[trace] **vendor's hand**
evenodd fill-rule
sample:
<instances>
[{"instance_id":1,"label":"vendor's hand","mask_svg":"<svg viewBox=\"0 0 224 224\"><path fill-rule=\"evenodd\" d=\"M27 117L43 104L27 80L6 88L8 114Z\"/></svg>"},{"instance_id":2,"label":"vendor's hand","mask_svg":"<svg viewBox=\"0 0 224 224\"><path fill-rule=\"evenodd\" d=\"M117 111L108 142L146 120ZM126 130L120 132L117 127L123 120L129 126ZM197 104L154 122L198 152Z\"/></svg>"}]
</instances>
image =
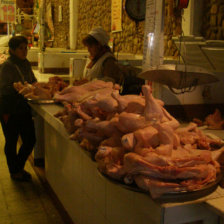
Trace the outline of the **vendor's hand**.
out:
<instances>
[{"instance_id":1,"label":"vendor's hand","mask_svg":"<svg viewBox=\"0 0 224 224\"><path fill-rule=\"evenodd\" d=\"M21 94L25 96L26 94L31 93L33 92L34 88L32 85L28 84L24 85L24 86L19 92L19 94Z\"/></svg>"},{"instance_id":2,"label":"vendor's hand","mask_svg":"<svg viewBox=\"0 0 224 224\"><path fill-rule=\"evenodd\" d=\"M20 82L14 82L13 85L13 86L18 92L25 86Z\"/></svg>"},{"instance_id":3,"label":"vendor's hand","mask_svg":"<svg viewBox=\"0 0 224 224\"><path fill-rule=\"evenodd\" d=\"M33 86L30 84L26 82L25 81L23 85L21 82L16 82L12 84L14 85L13 86L16 90L17 91L19 92L17 93L24 95L28 93L33 91Z\"/></svg>"}]
</instances>

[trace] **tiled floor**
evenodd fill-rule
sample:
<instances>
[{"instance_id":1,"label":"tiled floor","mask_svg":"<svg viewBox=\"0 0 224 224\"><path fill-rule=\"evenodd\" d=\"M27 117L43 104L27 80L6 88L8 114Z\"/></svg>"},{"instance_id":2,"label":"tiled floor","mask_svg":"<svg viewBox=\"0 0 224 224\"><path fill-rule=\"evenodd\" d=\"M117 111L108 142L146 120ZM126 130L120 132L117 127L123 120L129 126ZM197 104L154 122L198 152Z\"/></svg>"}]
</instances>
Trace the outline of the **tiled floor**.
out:
<instances>
[{"instance_id":1,"label":"tiled floor","mask_svg":"<svg viewBox=\"0 0 224 224\"><path fill-rule=\"evenodd\" d=\"M31 173L32 177L32 182L16 182L10 179L8 170L4 153L4 138L0 126L0 223L3 224L64 224L63 220L60 214L54 205L52 200L38 178L31 165L29 161L26 164L25 169Z\"/></svg>"}]
</instances>

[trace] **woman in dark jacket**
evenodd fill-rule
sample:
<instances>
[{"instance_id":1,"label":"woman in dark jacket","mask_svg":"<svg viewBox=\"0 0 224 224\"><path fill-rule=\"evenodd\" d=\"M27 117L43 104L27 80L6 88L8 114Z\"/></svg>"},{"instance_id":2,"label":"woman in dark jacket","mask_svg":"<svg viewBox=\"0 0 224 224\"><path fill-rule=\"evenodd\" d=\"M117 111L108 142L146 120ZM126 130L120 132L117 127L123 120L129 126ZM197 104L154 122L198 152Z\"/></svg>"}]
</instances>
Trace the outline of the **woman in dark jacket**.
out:
<instances>
[{"instance_id":1,"label":"woman in dark jacket","mask_svg":"<svg viewBox=\"0 0 224 224\"><path fill-rule=\"evenodd\" d=\"M31 109L27 102L27 100L14 89L13 84L15 82L25 82L32 83L37 81L32 71L31 66L28 60L26 59L27 55L27 48L28 42L26 38L22 36L15 36L10 39L8 44L9 48L10 57L1 65L0 70L0 118L3 131L5 138L5 153L10 174L12 179L22 181L27 181L31 179L31 175L26 171L24 169L25 163L33 148L36 140L35 137L35 133L34 124L32 118ZM19 135L21 138L22 142L21 146L17 153L16 149Z\"/></svg>"}]
</instances>

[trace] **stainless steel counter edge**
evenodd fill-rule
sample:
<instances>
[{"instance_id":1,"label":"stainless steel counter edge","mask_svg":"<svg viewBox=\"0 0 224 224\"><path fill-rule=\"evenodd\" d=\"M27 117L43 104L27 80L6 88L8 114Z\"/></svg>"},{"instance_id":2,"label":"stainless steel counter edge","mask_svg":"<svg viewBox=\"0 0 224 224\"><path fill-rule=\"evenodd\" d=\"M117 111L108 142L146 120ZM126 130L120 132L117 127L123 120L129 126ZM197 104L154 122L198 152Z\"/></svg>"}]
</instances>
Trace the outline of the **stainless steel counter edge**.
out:
<instances>
[{"instance_id":1,"label":"stainless steel counter edge","mask_svg":"<svg viewBox=\"0 0 224 224\"><path fill-rule=\"evenodd\" d=\"M34 111L38 114L42 116L46 122L47 122L59 132L64 136L68 138L69 138L69 136L65 128L64 129L64 124L58 119L53 115L57 113L57 112L63 110L63 106L54 104L39 104L29 103L29 104Z\"/></svg>"},{"instance_id":2,"label":"stainless steel counter edge","mask_svg":"<svg viewBox=\"0 0 224 224\"><path fill-rule=\"evenodd\" d=\"M69 135L65 128L63 123L57 118L53 115L60 111L64 109L63 105L57 104L41 104L29 103L29 104L34 112L38 114L48 123L67 140L70 141L70 144L74 144L74 148L76 148L78 147L81 151L83 153L91 157L91 153L85 150L81 147L80 146L78 142L69 139Z\"/></svg>"}]
</instances>

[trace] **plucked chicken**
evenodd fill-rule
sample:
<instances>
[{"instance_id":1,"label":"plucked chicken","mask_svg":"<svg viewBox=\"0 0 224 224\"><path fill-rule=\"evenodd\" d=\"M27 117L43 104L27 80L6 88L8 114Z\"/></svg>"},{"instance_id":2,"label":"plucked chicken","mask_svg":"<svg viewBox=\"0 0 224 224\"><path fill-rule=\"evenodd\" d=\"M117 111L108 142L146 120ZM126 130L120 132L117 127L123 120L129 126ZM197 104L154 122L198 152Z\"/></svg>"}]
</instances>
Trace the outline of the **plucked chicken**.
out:
<instances>
[{"instance_id":1,"label":"plucked chicken","mask_svg":"<svg viewBox=\"0 0 224 224\"><path fill-rule=\"evenodd\" d=\"M48 79L50 80L47 83L43 82L38 82L31 84L30 84L26 82L25 83L17 82L13 84L14 88L21 94L26 98L28 98L36 100L41 100L52 99L52 98L56 92L61 91L66 87L68 86L68 84L64 82L62 78L55 76Z\"/></svg>"},{"instance_id":2,"label":"plucked chicken","mask_svg":"<svg viewBox=\"0 0 224 224\"><path fill-rule=\"evenodd\" d=\"M219 139L214 140L208 137L201 131L197 128L197 124L191 123L186 127L181 127L178 121L170 114L165 110L163 101L153 98L151 87L147 85L142 86L143 96L133 95L127 95L121 96L112 83L105 83L99 80L82 85L70 87L55 95L55 99L68 101L68 105L62 113L58 113L58 118L62 120L69 131L71 135L71 139L81 142L83 147L90 148L89 145L96 149L95 159L98 165L99 171L112 178L122 181L127 184L135 184L140 188L149 192L154 199L164 194L171 192L189 191L201 189L209 183L215 181L220 171L220 165L224 166L224 149L222 141ZM71 118L63 121L64 116ZM70 125L65 123L69 121Z\"/></svg>"}]
</instances>

